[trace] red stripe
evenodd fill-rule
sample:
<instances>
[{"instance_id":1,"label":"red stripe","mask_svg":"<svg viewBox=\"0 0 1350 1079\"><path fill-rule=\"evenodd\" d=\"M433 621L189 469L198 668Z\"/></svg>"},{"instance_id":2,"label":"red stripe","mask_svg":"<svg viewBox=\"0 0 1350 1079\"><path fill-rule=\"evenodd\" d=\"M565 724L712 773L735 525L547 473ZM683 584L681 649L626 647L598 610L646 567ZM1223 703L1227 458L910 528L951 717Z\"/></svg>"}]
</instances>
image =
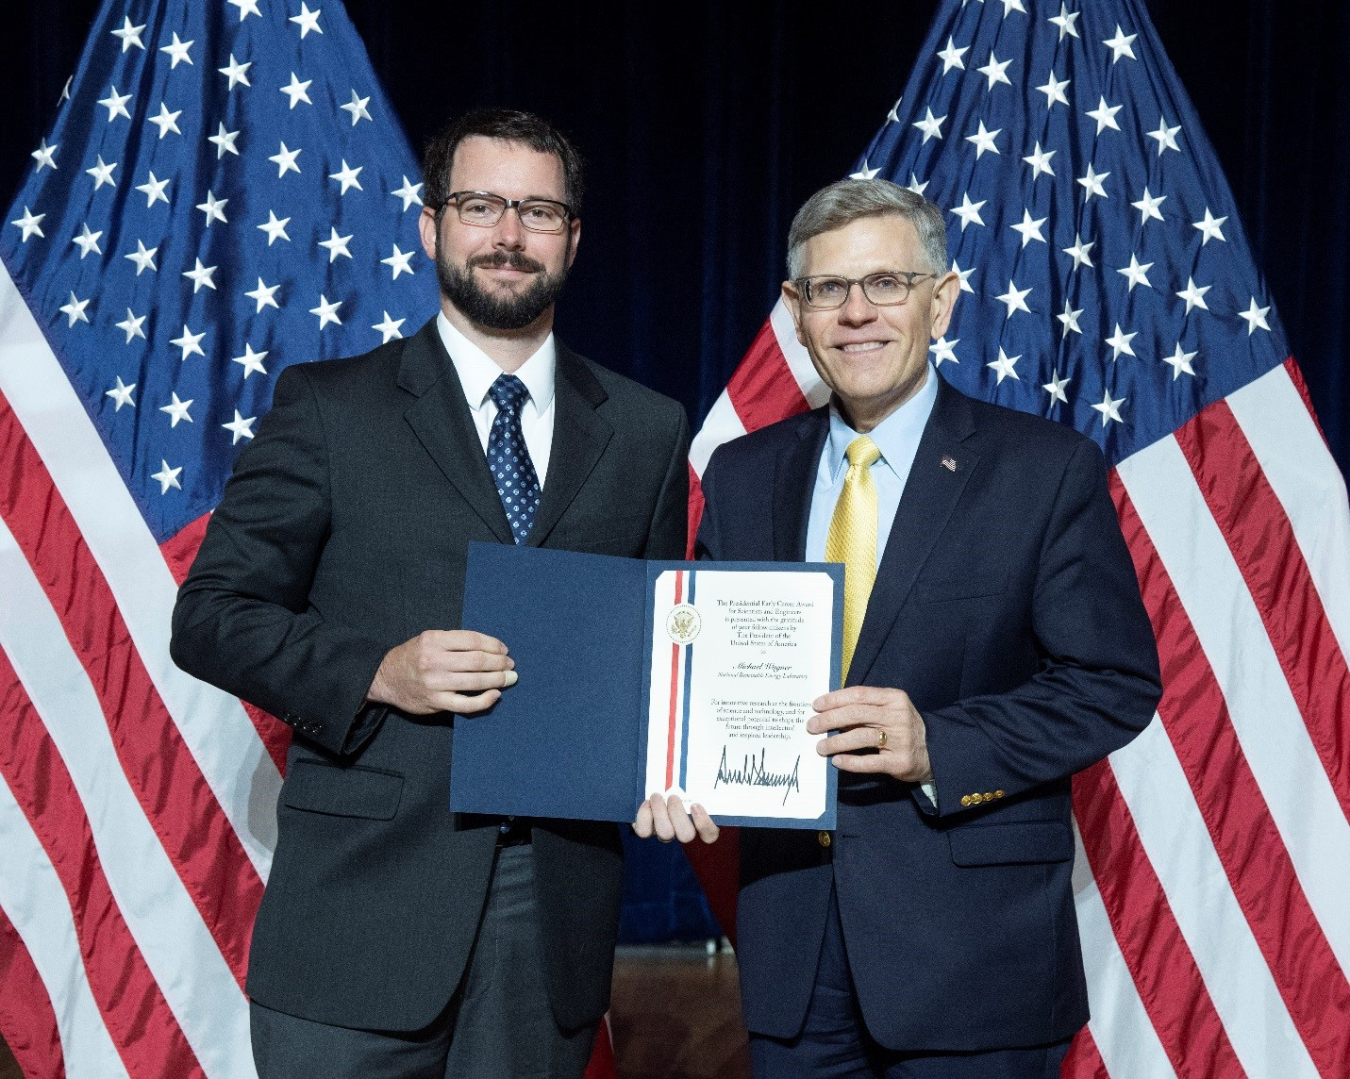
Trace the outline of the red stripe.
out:
<instances>
[{"instance_id":1,"label":"red stripe","mask_svg":"<svg viewBox=\"0 0 1350 1079\"><path fill-rule=\"evenodd\" d=\"M1350 818L1350 671L1328 620L1315 584L1287 516L1226 400L1215 402L1173 433L1250 591L1309 734L1346 815Z\"/></svg>"},{"instance_id":2,"label":"red stripe","mask_svg":"<svg viewBox=\"0 0 1350 1079\"><path fill-rule=\"evenodd\" d=\"M142 807L200 913L242 987L246 969L250 930L262 893L263 884L150 679L105 580L70 513L6 401L0 398L0 471L9 481L0 487L0 512L38 578L99 698L122 767Z\"/></svg>"},{"instance_id":3,"label":"red stripe","mask_svg":"<svg viewBox=\"0 0 1350 1079\"><path fill-rule=\"evenodd\" d=\"M1060 1073L1061 1079L1110 1079L1109 1073L1089 1028L1085 1026L1073 1040L1068 1054L1063 1062Z\"/></svg>"},{"instance_id":4,"label":"red stripe","mask_svg":"<svg viewBox=\"0 0 1350 1079\"><path fill-rule=\"evenodd\" d=\"M730 380L726 391L747 433L808 410L809 406L778 344L770 322L766 321Z\"/></svg>"},{"instance_id":5,"label":"red stripe","mask_svg":"<svg viewBox=\"0 0 1350 1079\"><path fill-rule=\"evenodd\" d=\"M676 735L677 694L679 681L678 672L680 649L678 644L673 643L671 649L671 680L669 697L668 739L667 754L666 787L668 791L673 785L673 771ZM682 600L683 571L676 571L675 592L674 602L677 606Z\"/></svg>"},{"instance_id":6,"label":"red stripe","mask_svg":"<svg viewBox=\"0 0 1350 1079\"><path fill-rule=\"evenodd\" d=\"M128 929L104 874L84 807L57 748L4 653L0 654L0 771L50 859L68 899L91 991L114 1043L132 1077L205 1076Z\"/></svg>"},{"instance_id":7,"label":"red stripe","mask_svg":"<svg viewBox=\"0 0 1350 1079\"><path fill-rule=\"evenodd\" d=\"M1131 972L1150 1020L1178 1076L1199 1079L1225 1079L1245 1076L1152 865L1148 859L1108 761L1101 761L1073 778L1073 799L1085 850L1120 950Z\"/></svg>"},{"instance_id":8,"label":"red stripe","mask_svg":"<svg viewBox=\"0 0 1350 1079\"><path fill-rule=\"evenodd\" d=\"M1318 419L1315 411L1310 392L1300 368L1293 356L1289 356L1283 365L1300 396L1315 427L1330 451L1330 445Z\"/></svg>"},{"instance_id":9,"label":"red stripe","mask_svg":"<svg viewBox=\"0 0 1350 1079\"><path fill-rule=\"evenodd\" d=\"M0 1032L27 1079L64 1079L66 1073L55 1013L45 986L22 939L4 911L0 908Z\"/></svg>"},{"instance_id":10,"label":"red stripe","mask_svg":"<svg viewBox=\"0 0 1350 1079\"><path fill-rule=\"evenodd\" d=\"M1164 695L1157 709L1190 785L1228 879L1292 1018L1314 1061L1323 1070L1350 1060L1350 987L1301 886L1294 867L1238 739L1220 687L1180 599L1118 476L1112 473L1112 490L1161 654Z\"/></svg>"},{"instance_id":11,"label":"red stripe","mask_svg":"<svg viewBox=\"0 0 1350 1079\"><path fill-rule=\"evenodd\" d=\"M695 555L695 542L705 503L701 488L700 478L691 464L689 471L688 532L686 558L693 559Z\"/></svg>"}]
</instances>

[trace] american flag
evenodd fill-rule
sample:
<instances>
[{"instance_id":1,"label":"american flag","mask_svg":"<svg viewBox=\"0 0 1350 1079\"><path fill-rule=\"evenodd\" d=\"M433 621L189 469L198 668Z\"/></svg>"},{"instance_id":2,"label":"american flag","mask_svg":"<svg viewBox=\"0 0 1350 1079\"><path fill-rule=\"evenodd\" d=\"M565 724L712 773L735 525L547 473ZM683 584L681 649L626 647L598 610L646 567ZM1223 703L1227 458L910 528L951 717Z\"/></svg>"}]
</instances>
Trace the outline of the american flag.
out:
<instances>
[{"instance_id":1,"label":"american flag","mask_svg":"<svg viewBox=\"0 0 1350 1079\"><path fill-rule=\"evenodd\" d=\"M437 282L418 242L419 169L343 8L332 0L122 0L105 3L0 234L0 741L0 1028L27 1076L253 1076L243 984L252 920L269 870L286 737L281 725L177 671L168 657L169 618L176 591L238 451L253 435L280 369L294 362L361 352L418 327L437 309Z\"/></svg>"},{"instance_id":2,"label":"american flag","mask_svg":"<svg viewBox=\"0 0 1350 1079\"><path fill-rule=\"evenodd\" d=\"M1111 466L1111 487L1160 647L1166 690L1153 723L1135 743L1075 779L1075 811L1081 834L1077 897L1093 1017L1065 1063L1065 1076L1153 1079L1165 1076L1343 1076L1350 1067L1350 677L1350 523L1345 486L1323 439L1217 160L1139 0L950 0L940 8L908 83L855 170L909 186L945 208L961 295L950 331L931 350L941 374L967 394L1069 423L1101 445ZM694 440L694 479L719 443L827 400L780 302Z\"/></svg>"}]
</instances>

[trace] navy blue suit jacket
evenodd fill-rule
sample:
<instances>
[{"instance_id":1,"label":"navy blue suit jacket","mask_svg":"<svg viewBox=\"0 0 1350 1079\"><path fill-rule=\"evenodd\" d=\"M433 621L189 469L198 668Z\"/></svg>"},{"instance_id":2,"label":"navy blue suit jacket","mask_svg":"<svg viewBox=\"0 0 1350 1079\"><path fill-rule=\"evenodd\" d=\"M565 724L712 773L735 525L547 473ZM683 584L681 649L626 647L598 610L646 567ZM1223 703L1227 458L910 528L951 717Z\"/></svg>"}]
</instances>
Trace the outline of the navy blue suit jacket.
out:
<instances>
[{"instance_id":1,"label":"navy blue suit jacket","mask_svg":"<svg viewBox=\"0 0 1350 1079\"><path fill-rule=\"evenodd\" d=\"M828 849L814 831L743 831L738 943L745 1021L751 1031L782 1038L798 1034L808 1005L833 881L856 990L869 1031L885 1047L902 1050L982 1050L1031 1045L1068 1038L1087 1021L1088 1009L1071 886L1074 849L1069 777L1126 743L1149 722L1161 692L1155 644L1108 489L1102 455L1093 443L1065 426L968 398L942 382L883 555L847 683L904 689L923 716L939 804L936 810L916 786L889 778L841 774L837 831ZM702 557L733 560L802 560L815 473L829 425L823 407L726 444L714 454L702 478L706 504L698 541Z\"/></svg>"}]
</instances>

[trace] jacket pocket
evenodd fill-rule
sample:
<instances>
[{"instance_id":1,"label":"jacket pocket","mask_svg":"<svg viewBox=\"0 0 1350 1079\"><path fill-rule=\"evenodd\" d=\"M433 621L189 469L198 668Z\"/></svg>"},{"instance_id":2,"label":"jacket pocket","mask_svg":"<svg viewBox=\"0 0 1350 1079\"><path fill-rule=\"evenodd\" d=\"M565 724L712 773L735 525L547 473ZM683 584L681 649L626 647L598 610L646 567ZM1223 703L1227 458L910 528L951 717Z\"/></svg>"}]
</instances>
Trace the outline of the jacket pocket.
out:
<instances>
[{"instance_id":1,"label":"jacket pocket","mask_svg":"<svg viewBox=\"0 0 1350 1079\"><path fill-rule=\"evenodd\" d=\"M1071 826L1061 821L1048 820L1000 823L972 824L952 829L947 833L955 865L968 867L1013 864L1031 864L1069 861L1074 856L1074 844Z\"/></svg>"},{"instance_id":2,"label":"jacket pocket","mask_svg":"<svg viewBox=\"0 0 1350 1079\"><path fill-rule=\"evenodd\" d=\"M920 580L916 582L914 592L915 602L926 603L975 598L1003 594L1007 589L1007 577L1005 573L991 578L976 575Z\"/></svg>"},{"instance_id":3,"label":"jacket pocket","mask_svg":"<svg viewBox=\"0 0 1350 1079\"><path fill-rule=\"evenodd\" d=\"M294 761L283 786L282 803L289 808L338 816L390 821L395 816L401 797L403 777L396 773L355 766L339 767L311 761Z\"/></svg>"}]
</instances>

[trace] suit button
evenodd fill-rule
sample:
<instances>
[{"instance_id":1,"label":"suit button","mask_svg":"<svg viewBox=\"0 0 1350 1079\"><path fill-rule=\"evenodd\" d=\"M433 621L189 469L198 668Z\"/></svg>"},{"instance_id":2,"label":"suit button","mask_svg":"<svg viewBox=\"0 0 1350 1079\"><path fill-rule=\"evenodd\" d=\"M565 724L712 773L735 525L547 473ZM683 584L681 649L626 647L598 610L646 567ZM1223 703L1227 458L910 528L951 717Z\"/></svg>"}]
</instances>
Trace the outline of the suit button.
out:
<instances>
[{"instance_id":1,"label":"suit button","mask_svg":"<svg viewBox=\"0 0 1350 1079\"><path fill-rule=\"evenodd\" d=\"M983 797L985 801L990 801L994 800L995 796L992 792L985 792Z\"/></svg>"},{"instance_id":2,"label":"suit button","mask_svg":"<svg viewBox=\"0 0 1350 1079\"><path fill-rule=\"evenodd\" d=\"M1002 798L1005 796L1005 792L1002 790L998 790L994 792L994 798Z\"/></svg>"},{"instance_id":3,"label":"suit button","mask_svg":"<svg viewBox=\"0 0 1350 1079\"><path fill-rule=\"evenodd\" d=\"M971 795L966 795L961 797L961 806L967 807L972 804L972 800Z\"/></svg>"},{"instance_id":4,"label":"suit button","mask_svg":"<svg viewBox=\"0 0 1350 1079\"><path fill-rule=\"evenodd\" d=\"M832 843L832 837L829 831L819 831L817 836L819 845L824 848L829 848Z\"/></svg>"},{"instance_id":5,"label":"suit button","mask_svg":"<svg viewBox=\"0 0 1350 1079\"><path fill-rule=\"evenodd\" d=\"M983 796L977 792L969 796L972 804L979 805L983 800Z\"/></svg>"}]
</instances>

